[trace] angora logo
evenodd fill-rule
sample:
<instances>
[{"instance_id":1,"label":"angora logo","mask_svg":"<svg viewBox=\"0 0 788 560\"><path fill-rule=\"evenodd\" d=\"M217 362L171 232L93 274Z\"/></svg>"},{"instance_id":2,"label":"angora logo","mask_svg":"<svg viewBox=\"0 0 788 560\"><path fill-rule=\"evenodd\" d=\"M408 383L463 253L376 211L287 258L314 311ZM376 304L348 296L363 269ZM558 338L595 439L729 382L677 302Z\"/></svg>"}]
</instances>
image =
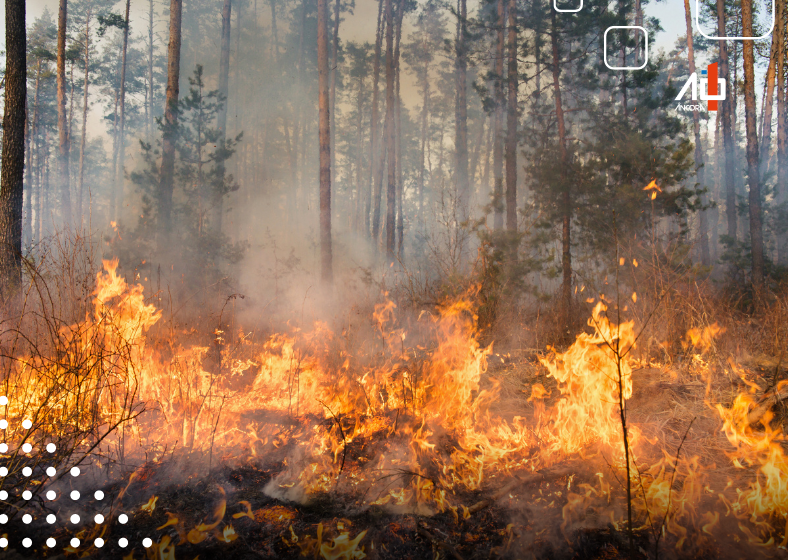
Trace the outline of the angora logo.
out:
<instances>
[{"instance_id":1,"label":"angora logo","mask_svg":"<svg viewBox=\"0 0 788 560\"><path fill-rule=\"evenodd\" d=\"M708 102L708 111L717 111L718 107L718 101L726 100L726 81L722 78L718 78L718 63L713 63L708 66L708 72L702 69L700 81L696 73L692 73L687 81L675 99L680 102L690 88L692 101L698 101L698 85L700 82L700 99ZM696 103L687 105L681 104L677 105L676 109L687 111L702 110L702 106Z\"/></svg>"}]
</instances>

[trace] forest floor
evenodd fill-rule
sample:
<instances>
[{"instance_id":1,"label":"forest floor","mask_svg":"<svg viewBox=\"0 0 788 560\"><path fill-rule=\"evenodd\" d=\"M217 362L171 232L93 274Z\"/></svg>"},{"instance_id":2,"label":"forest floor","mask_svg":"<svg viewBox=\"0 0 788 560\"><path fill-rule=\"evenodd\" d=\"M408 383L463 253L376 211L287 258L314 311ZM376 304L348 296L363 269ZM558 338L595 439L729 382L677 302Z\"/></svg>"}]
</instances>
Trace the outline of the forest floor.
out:
<instances>
[{"instance_id":1,"label":"forest floor","mask_svg":"<svg viewBox=\"0 0 788 560\"><path fill-rule=\"evenodd\" d=\"M633 533L633 541L612 519L626 517L620 506L611 510L589 508L583 519L566 518L565 510L575 488L594 485L601 471L616 477L603 452L589 452L536 473L512 473L511 479L488 479L481 490L453 496L454 502L464 504L470 512L399 511L387 505L369 505L361 493L327 492L311 496L307 503L295 503L273 497L264 490L273 477L285 469L292 442L263 456L241 462L213 456L214 467L206 472L204 458L184 460L173 456L140 466L132 483L119 482L101 489L114 504L115 516L101 531L82 536L87 541L101 535L107 543L101 549L81 547L79 554L97 558L213 559L234 560L301 557L395 559L450 558L457 559L504 558L651 558L660 556L690 558L780 557L782 550L752 547L735 534L735 520L721 511L723 531L708 539L685 538L677 548L675 542L656 544L654 528L645 524ZM695 357L667 366L649 365L633 368L634 392L628 403L629 419L645 440L641 462L659 459L659 453L676 453L695 458L705 469L704 509L721 510L711 489L724 488L727 480L735 479L739 487L756 478L753 470L735 468L727 454L731 450L714 407L718 403L726 406L749 385L740 376L732 375ZM517 355L492 359L486 377L498 380L501 391L496 407L502 417L533 414L534 405L529 401L530 387L539 382L548 392L547 402L559 396L554 378L548 377L535 354ZM33 547L8 552L6 558L65 558L76 554L57 555L44 546L45 526L22 524L18 515L5 529L8 533L33 539ZM366 441L349 447L348 468L369 458L371 451L387 443ZM754 361L749 366L747 378L765 391L772 373ZM62 543L71 538L73 533L64 527L51 535ZM121 525L116 517L119 512L128 513L129 522ZM41 520L49 510L44 502L38 504ZM99 511L101 505L93 500L82 506ZM122 550L117 544L122 536L131 544ZM141 543L149 537L153 544L146 550ZM704 506L695 504L698 519ZM612 491L620 495L623 487Z\"/></svg>"}]
</instances>

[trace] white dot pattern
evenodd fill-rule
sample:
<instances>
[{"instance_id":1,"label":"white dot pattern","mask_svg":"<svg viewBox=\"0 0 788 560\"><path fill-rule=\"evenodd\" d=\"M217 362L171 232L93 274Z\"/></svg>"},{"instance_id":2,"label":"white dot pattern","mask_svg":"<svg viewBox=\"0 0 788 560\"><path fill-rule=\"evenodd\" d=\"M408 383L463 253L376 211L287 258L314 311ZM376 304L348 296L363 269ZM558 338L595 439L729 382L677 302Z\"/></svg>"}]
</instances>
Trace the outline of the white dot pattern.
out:
<instances>
[{"instance_id":1,"label":"white dot pattern","mask_svg":"<svg viewBox=\"0 0 788 560\"><path fill-rule=\"evenodd\" d=\"M28 477L30 477L32 474L32 469L29 467L24 467L22 471L23 476Z\"/></svg>"},{"instance_id":2,"label":"white dot pattern","mask_svg":"<svg viewBox=\"0 0 788 560\"><path fill-rule=\"evenodd\" d=\"M144 538L142 542L143 547L148 548L150 548L152 545L152 540L149 538Z\"/></svg>"},{"instance_id":3,"label":"white dot pattern","mask_svg":"<svg viewBox=\"0 0 788 560\"><path fill-rule=\"evenodd\" d=\"M71 547L74 548L78 548L80 545L80 540L77 538L72 538L70 542Z\"/></svg>"},{"instance_id":4,"label":"white dot pattern","mask_svg":"<svg viewBox=\"0 0 788 560\"><path fill-rule=\"evenodd\" d=\"M104 496L104 495L103 491L99 490L97 490L94 494L95 499L98 500L103 500Z\"/></svg>"},{"instance_id":5,"label":"white dot pattern","mask_svg":"<svg viewBox=\"0 0 788 560\"><path fill-rule=\"evenodd\" d=\"M49 467L46 469L46 473L50 478L55 476L56 474L56 469L53 467Z\"/></svg>"},{"instance_id":6,"label":"white dot pattern","mask_svg":"<svg viewBox=\"0 0 788 560\"><path fill-rule=\"evenodd\" d=\"M54 548L56 545L56 541L55 539L50 537L50 538L47 539L46 544L48 548Z\"/></svg>"},{"instance_id":7,"label":"white dot pattern","mask_svg":"<svg viewBox=\"0 0 788 560\"><path fill-rule=\"evenodd\" d=\"M79 467L74 466L70 471L70 473L72 477L77 477L80 475L80 471Z\"/></svg>"},{"instance_id":8,"label":"white dot pattern","mask_svg":"<svg viewBox=\"0 0 788 560\"><path fill-rule=\"evenodd\" d=\"M50 453L54 453L56 450L56 445L53 443L49 443L48 445L47 443L46 450Z\"/></svg>"},{"instance_id":9,"label":"white dot pattern","mask_svg":"<svg viewBox=\"0 0 788 560\"><path fill-rule=\"evenodd\" d=\"M28 547L32 546L32 541L30 538L26 538L24 539L23 539L22 543L25 548L30 548Z\"/></svg>"},{"instance_id":10,"label":"white dot pattern","mask_svg":"<svg viewBox=\"0 0 788 560\"><path fill-rule=\"evenodd\" d=\"M29 419L25 419L24 421L23 419L22 425L24 429L28 430L32 427L32 423Z\"/></svg>"},{"instance_id":11,"label":"white dot pattern","mask_svg":"<svg viewBox=\"0 0 788 560\"><path fill-rule=\"evenodd\" d=\"M29 443L25 443L22 445L22 449L24 453L30 453L32 450L32 445Z\"/></svg>"},{"instance_id":12,"label":"white dot pattern","mask_svg":"<svg viewBox=\"0 0 788 560\"><path fill-rule=\"evenodd\" d=\"M73 514L70 518L71 523L74 524L78 524L80 521L80 516L77 514Z\"/></svg>"},{"instance_id":13,"label":"white dot pattern","mask_svg":"<svg viewBox=\"0 0 788 560\"><path fill-rule=\"evenodd\" d=\"M50 525L55 523L56 521L56 516L53 514L49 514L46 519L47 523L51 524Z\"/></svg>"},{"instance_id":14,"label":"white dot pattern","mask_svg":"<svg viewBox=\"0 0 788 560\"><path fill-rule=\"evenodd\" d=\"M80 496L80 493L77 491L75 490L70 493L70 495L71 499L75 501L79 500Z\"/></svg>"},{"instance_id":15,"label":"white dot pattern","mask_svg":"<svg viewBox=\"0 0 788 560\"><path fill-rule=\"evenodd\" d=\"M22 493L22 498L27 501L31 500L32 498L32 494L30 491L26 490Z\"/></svg>"},{"instance_id":16,"label":"white dot pattern","mask_svg":"<svg viewBox=\"0 0 788 560\"><path fill-rule=\"evenodd\" d=\"M96 539L95 539L94 543L97 548L99 548L103 547L104 543L104 542L102 538L98 538Z\"/></svg>"},{"instance_id":17,"label":"white dot pattern","mask_svg":"<svg viewBox=\"0 0 788 560\"><path fill-rule=\"evenodd\" d=\"M120 538L118 542L119 546L122 548L124 548L128 546L128 540L125 538Z\"/></svg>"},{"instance_id":18,"label":"white dot pattern","mask_svg":"<svg viewBox=\"0 0 788 560\"><path fill-rule=\"evenodd\" d=\"M103 515L99 514L97 514L94 519L96 524L101 524L104 522L104 518Z\"/></svg>"}]
</instances>

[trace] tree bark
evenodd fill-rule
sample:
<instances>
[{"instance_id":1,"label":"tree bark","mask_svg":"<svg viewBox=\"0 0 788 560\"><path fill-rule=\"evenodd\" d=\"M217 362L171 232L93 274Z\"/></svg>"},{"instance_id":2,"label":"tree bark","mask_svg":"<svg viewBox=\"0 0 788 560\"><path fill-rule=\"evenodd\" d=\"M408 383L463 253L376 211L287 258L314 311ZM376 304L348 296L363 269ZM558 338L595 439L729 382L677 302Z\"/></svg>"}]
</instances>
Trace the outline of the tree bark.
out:
<instances>
[{"instance_id":1,"label":"tree bark","mask_svg":"<svg viewBox=\"0 0 788 560\"><path fill-rule=\"evenodd\" d=\"M327 30L327 0L317 0L317 43L319 126L319 195L320 219L321 273L321 279L324 284L329 285L333 282L331 225L331 161L329 99L329 75L327 44L328 35Z\"/></svg>"},{"instance_id":2,"label":"tree bark","mask_svg":"<svg viewBox=\"0 0 788 560\"><path fill-rule=\"evenodd\" d=\"M558 43L558 33L555 10L551 12L552 24L551 39L552 49L552 68L553 86L559 137L559 150L561 161L562 198L560 203L562 218L562 287L561 291L562 311L565 334L568 335L571 327L572 311L571 285L572 279L571 250L571 218L572 212L570 187L566 175L567 167L569 163L566 141L566 132L560 84L560 61Z\"/></svg>"},{"instance_id":3,"label":"tree bark","mask_svg":"<svg viewBox=\"0 0 788 560\"><path fill-rule=\"evenodd\" d=\"M430 100L430 57L426 57L423 71L423 94L421 116L420 153L418 184L418 221L420 230L423 230L425 226L424 208L425 168L425 161L427 146L428 120ZM426 44L422 44L423 48L428 48Z\"/></svg>"},{"instance_id":4,"label":"tree bark","mask_svg":"<svg viewBox=\"0 0 788 560\"><path fill-rule=\"evenodd\" d=\"M6 51L5 87L2 146L2 160L0 164L0 302L9 309L14 309L18 305L22 287L22 226L25 152L26 90L26 0L5 0Z\"/></svg>"},{"instance_id":5,"label":"tree bark","mask_svg":"<svg viewBox=\"0 0 788 560\"><path fill-rule=\"evenodd\" d=\"M508 59L508 80L507 132L505 157L506 175L506 226L509 231L517 231L517 135L518 113L517 101L518 81L516 0L509 0Z\"/></svg>"},{"instance_id":6,"label":"tree bark","mask_svg":"<svg viewBox=\"0 0 788 560\"><path fill-rule=\"evenodd\" d=\"M386 251L388 263L393 263L395 255L395 230L396 174L395 128L394 124L395 110L395 81L393 0L385 0L386 34L386 118L387 170L387 197L386 220Z\"/></svg>"},{"instance_id":7,"label":"tree bark","mask_svg":"<svg viewBox=\"0 0 788 560\"><path fill-rule=\"evenodd\" d=\"M125 24L123 36L120 88L119 97L119 116L118 139L118 156L116 182L117 198L117 202L114 219L118 219L121 214L119 207L122 208L124 197L124 187L125 175L124 171L125 159L125 94L128 42L129 24L130 0L126 0L125 19Z\"/></svg>"},{"instance_id":8,"label":"tree bark","mask_svg":"<svg viewBox=\"0 0 788 560\"><path fill-rule=\"evenodd\" d=\"M788 198L788 169L787 146L788 136L786 128L788 126L786 108L785 49L779 48L777 58L777 176L777 202L784 205ZM779 44L783 46L785 38L785 2L778 0L777 7L776 28L775 33L779 38ZM778 264L783 265L788 264L788 236L784 231L778 239Z\"/></svg>"},{"instance_id":9,"label":"tree bark","mask_svg":"<svg viewBox=\"0 0 788 560\"><path fill-rule=\"evenodd\" d=\"M149 0L149 12L148 16L149 20L148 35L148 86L149 110L147 126L148 130L148 140L152 142L154 127L154 91L153 70L154 48L154 5L153 0Z\"/></svg>"},{"instance_id":10,"label":"tree bark","mask_svg":"<svg viewBox=\"0 0 788 560\"><path fill-rule=\"evenodd\" d=\"M459 206L459 217L461 221L466 221L469 216L470 190L468 164L467 113L467 0L458 0L458 32L456 50L457 92L456 99L455 134L456 164L457 189Z\"/></svg>"},{"instance_id":11,"label":"tree bark","mask_svg":"<svg viewBox=\"0 0 788 560\"><path fill-rule=\"evenodd\" d=\"M383 7L385 0L379 0L378 22L373 64L373 92L371 126L370 179L370 188L373 195L370 199L374 198L374 208L372 216L371 232L373 241L377 243L379 232L381 205L382 182L377 171L383 164L383 158L379 155L380 149L378 145L379 105L379 91L380 63L384 28L386 23L382 18ZM369 221L370 210L369 205L366 209L367 219ZM370 231L368 223L367 230Z\"/></svg>"},{"instance_id":12,"label":"tree bark","mask_svg":"<svg viewBox=\"0 0 788 560\"><path fill-rule=\"evenodd\" d=\"M396 243L398 259L402 262L404 257L403 245L404 235L403 198L402 163L402 156L401 111L402 103L400 93L400 49L405 3L401 0L398 3L396 29L394 62L395 70L395 146L396 152L395 157L396 167L395 171L396 191Z\"/></svg>"},{"instance_id":13,"label":"tree bark","mask_svg":"<svg viewBox=\"0 0 788 560\"><path fill-rule=\"evenodd\" d=\"M497 14L498 18L497 41L495 61L495 78L494 89L495 111L493 160L494 186L493 196L494 222L494 227L496 231L503 229L503 119L504 97L503 91L504 69L504 37L505 19L504 0L497 0Z\"/></svg>"},{"instance_id":14,"label":"tree bark","mask_svg":"<svg viewBox=\"0 0 788 560\"><path fill-rule=\"evenodd\" d=\"M38 58L36 66L36 77L34 91L34 104L32 118L31 117L26 103L26 122L28 133L26 140L27 150L27 161L25 169L26 176L25 179L26 189L25 204L26 208L25 225L26 232L24 238L26 242L30 245L34 244L34 237L33 218L33 196L34 190L33 155L36 150L36 146L34 140L38 124L38 114L39 92L41 72L41 59ZM36 220L40 220L40 215L36 215Z\"/></svg>"},{"instance_id":15,"label":"tree bark","mask_svg":"<svg viewBox=\"0 0 788 560\"><path fill-rule=\"evenodd\" d=\"M696 173L697 180L701 188L705 188L705 176L703 150L700 131L699 112L696 108L693 112L693 127L695 142L695 148L694 152ZM710 260L708 238L708 219L706 211L702 209L699 214L699 241L702 265L707 266L710 264ZM685 20L687 31L687 43L690 74L694 74L696 70L694 55L694 46L692 30L692 20L689 0L684 0L685 14ZM701 194L701 203L704 207L706 203L706 196Z\"/></svg>"},{"instance_id":16,"label":"tree bark","mask_svg":"<svg viewBox=\"0 0 788 560\"><path fill-rule=\"evenodd\" d=\"M229 77L232 0L224 0L222 12L221 45L219 67L218 90L222 98L222 105L217 115L217 126L220 145L224 146L226 139L226 130L228 107ZM225 171L225 162L223 158L218 165L218 179L213 192L211 226L218 235L222 230Z\"/></svg>"},{"instance_id":17,"label":"tree bark","mask_svg":"<svg viewBox=\"0 0 788 560\"><path fill-rule=\"evenodd\" d=\"M60 192L62 209L64 222L67 226L71 226L71 206L69 186L69 144L66 107L66 83L65 66L66 52L67 0L60 0L58 18L57 45L57 100L59 141L58 162L58 184Z\"/></svg>"},{"instance_id":18,"label":"tree bark","mask_svg":"<svg viewBox=\"0 0 788 560\"><path fill-rule=\"evenodd\" d=\"M764 294L764 258L763 235L759 164L759 150L757 132L757 119L755 93L754 54L753 40L744 40L743 47L745 113L746 136L747 138L746 155L748 167L749 205L749 213L752 265L752 282L756 306L761 305ZM742 0L742 31L744 37L753 37L753 0Z\"/></svg>"},{"instance_id":19,"label":"tree bark","mask_svg":"<svg viewBox=\"0 0 788 560\"><path fill-rule=\"evenodd\" d=\"M162 158L160 174L159 197L159 213L158 228L160 237L158 245L160 252L168 247L172 226L172 205L174 182L175 150L175 142L178 114L179 86L179 75L181 39L182 0L170 0L169 44L168 49L168 79L167 83L162 144Z\"/></svg>"},{"instance_id":20,"label":"tree bark","mask_svg":"<svg viewBox=\"0 0 788 560\"><path fill-rule=\"evenodd\" d=\"M88 5L86 16L84 40L84 72L82 126L81 132L77 194L77 216L80 226L83 224L84 208L84 179L87 129L86 128L88 110L89 94L89 76L90 54L90 21L92 13L92 5Z\"/></svg>"},{"instance_id":21,"label":"tree bark","mask_svg":"<svg viewBox=\"0 0 788 560\"><path fill-rule=\"evenodd\" d=\"M767 72L765 79L764 94L764 99L762 105L762 109L761 140L759 150L760 160L760 172L761 178L765 176L769 166L772 135L772 120L774 109L774 99L776 76L776 64L780 48L778 36L774 31L772 38L772 44Z\"/></svg>"},{"instance_id":22,"label":"tree bark","mask_svg":"<svg viewBox=\"0 0 788 560\"><path fill-rule=\"evenodd\" d=\"M725 80L728 85L726 92L728 99L721 101L722 115L722 126L725 166L727 234L735 244L737 237L737 221L736 198L734 169L735 169L733 136L731 122L731 101L735 85L730 83L729 76L728 51L726 41L718 41L720 62L719 67L719 76ZM718 36L726 36L725 13L725 0L716 0L718 23Z\"/></svg>"},{"instance_id":23,"label":"tree bark","mask_svg":"<svg viewBox=\"0 0 788 560\"><path fill-rule=\"evenodd\" d=\"M334 9L330 74L330 119L331 141L331 160L332 184L336 184L336 152L335 148L336 140L336 86L338 67L339 32L340 22L340 0L335 0Z\"/></svg>"}]
</instances>

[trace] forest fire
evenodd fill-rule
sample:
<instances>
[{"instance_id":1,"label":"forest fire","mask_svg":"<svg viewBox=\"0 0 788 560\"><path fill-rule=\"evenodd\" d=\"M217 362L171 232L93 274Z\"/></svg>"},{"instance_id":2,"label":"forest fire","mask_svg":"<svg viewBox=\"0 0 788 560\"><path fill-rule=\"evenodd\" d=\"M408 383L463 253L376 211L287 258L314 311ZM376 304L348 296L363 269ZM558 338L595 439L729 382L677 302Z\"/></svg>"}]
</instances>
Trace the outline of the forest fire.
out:
<instances>
[{"instance_id":1,"label":"forest fire","mask_svg":"<svg viewBox=\"0 0 788 560\"><path fill-rule=\"evenodd\" d=\"M102 509L102 523L60 531L62 538L76 539L66 551L81 557L123 550L117 544L128 527L120 518L128 514L142 539L127 545L155 559L218 554L216 547L263 539L270 555L344 559L388 556L396 544L414 546L459 558L481 538L502 556L535 553L560 535L569 542L585 531L625 551L626 507L632 507L634 537L640 544L656 540L670 554L695 554L726 537L768 549L786 545L785 515L788 510L788 461L781 446L783 431L772 427L767 408L758 431L752 418L758 386L751 382L729 407L707 404L707 415L717 415L729 444L725 454L740 473L724 480L715 474L715 465L682 451L690 426L676 449L647 437L625 408L637 392L638 375L655 374L633 358L637 334L634 322L611 322L606 304L597 302L586 331L564 352L552 351L541 358L533 378L521 386L523 407L512 411L501 405L501 380L487 365L493 349L478 344L472 292L410 320L389 299L374 308L369 337L351 346L320 323L312 331L272 335L260 346L239 339L236 347L223 346L220 365L208 372L208 347L182 347L166 360L149 336L161 313L145 301L142 286L130 286L116 273L117 262L106 261L97 281L92 314L70 328L69 351L84 354L87 345L102 344L102 352L87 352L108 362L92 370L107 377L75 380L82 388L64 385L55 371L45 375L22 359L7 387L6 428L8 479L21 478L24 466L33 465L37 477L44 463L21 447L25 441L42 450L61 434L55 419L75 403L70 395L90 400L92 418L73 416L72 422L111 423L122 408L146 410L126 417L122 428L102 440L105 449L123 447L127 458L154 454L122 482L100 483L113 498L111 507ZM170 469L195 468L172 458L176 448L192 457L214 457L213 475L203 479L173 476ZM30 502L21 509L41 518L48 511L67 512L62 479L42 474L37 493L54 487L58 496L51 507ZM719 328L715 325L686 337L698 352L709 345ZM87 453L79 464L83 470L101 469L102 458ZM134 403L112 401L129 395L115 385L134 386ZM182 497L190 484L200 484L198 501ZM526 519L535 514L554 520L555 527ZM85 438L80 445L95 449L95 439ZM21 421L33 417L33 427L23 428ZM525 538L529 530L545 536ZM624 483L629 472L630 496Z\"/></svg>"},{"instance_id":2,"label":"forest fire","mask_svg":"<svg viewBox=\"0 0 788 560\"><path fill-rule=\"evenodd\" d=\"M234 560L265 559L381 560L786 558L788 540L788 0L714 0L665 9L643 0L604 2L524 0L6 0L2 23L0 161L0 559Z\"/></svg>"}]
</instances>

